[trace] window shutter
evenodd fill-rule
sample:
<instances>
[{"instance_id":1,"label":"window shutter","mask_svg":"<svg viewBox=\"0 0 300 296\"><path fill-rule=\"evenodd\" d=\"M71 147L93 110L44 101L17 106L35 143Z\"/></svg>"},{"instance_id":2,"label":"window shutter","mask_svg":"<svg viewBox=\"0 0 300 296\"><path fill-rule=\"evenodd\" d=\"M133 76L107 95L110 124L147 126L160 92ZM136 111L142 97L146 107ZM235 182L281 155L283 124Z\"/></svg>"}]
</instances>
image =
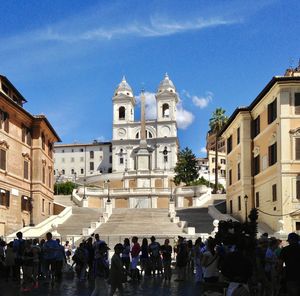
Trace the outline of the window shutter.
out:
<instances>
[{"instance_id":1,"label":"window shutter","mask_svg":"<svg viewBox=\"0 0 300 296\"><path fill-rule=\"evenodd\" d=\"M9 130L9 114L8 113L4 113L4 128L5 132L7 132L8 134Z\"/></svg>"},{"instance_id":2,"label":"window shutter","mask_svg":"<svg viewBox=\"0 0 300 296\"><path fill-rule=\"evenodd\" d=\"M9 207L10 205L10 191L6 191L6 207Z\"/></svg>"},{"instance_id":3,"label":"window shutter","mask_svg":"<svg viewBox=\"0 0 300 296\"><path fill-rule=\"evenodd\" d=\"M6 170L6 151L2 149L0 149L0 169L5 170Z\"/></svg>"},{"instance_id":4,"label":"window shutter","mask_svg":"<svg viewBox=\"0 0 300 296\"><path fill-rule=\"evenodd\" d=\"M296 160L300 160L300 138L296 138L295 141L295 158Z\"/></svg>"},{"instance_id":5,"label":"window shutter","mask_svg":"<svg viewBox=\"0 0 300 296\"><path fill-rule=\"evenodd\" d=\"M296 115L300 115L300 93L295 93L295 113Z\"/></svg>"},{"instance_id":6,"label":"window shutter","mask_svg":"<svg viewBox=\"0 0 300 296\"><path fill-rule=\"evenodd\" d=\"M297 180L296 183L296 198L299 199L300 199L300 180Z\"/></svg>"}]
</instances>

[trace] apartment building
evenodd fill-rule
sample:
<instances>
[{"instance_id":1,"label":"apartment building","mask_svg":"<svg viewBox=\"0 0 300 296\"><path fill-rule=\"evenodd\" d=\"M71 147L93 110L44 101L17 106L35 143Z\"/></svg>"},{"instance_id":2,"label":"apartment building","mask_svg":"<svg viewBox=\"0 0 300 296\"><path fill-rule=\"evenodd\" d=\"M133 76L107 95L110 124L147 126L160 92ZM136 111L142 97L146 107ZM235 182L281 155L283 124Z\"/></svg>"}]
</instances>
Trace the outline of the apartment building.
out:
<instances>
[{"instance_id":1,"label":"apartment building","mask_svg":"<svg viewBox=\"0 0 300 296\"><path fill-rule=\"evenodd\" d=\"M32 115L23 108L23 104L27 102L23 96L5 76L0 75L0 235L6 235L26 226L39 223L53 214L53 143L61 140L47 119L44 115Z\"/></svg>"},{"instance_id":2,"label":"apartment building","mask_svg":"<svg viewBox=\"0 0 300 296\"><path fill-rule=\"evenodd\" d=\"M289 69L284 76L274 76L248 107L237 108L231 116L220 134L226 141L227 166L226 170L227 182L227 211L235 217L244 221L251 208L256 207L259 211L259 221L264 222L275 231L289 232L294 231L300 231L300 67Z\"/></svg>"},{"instance_id":3,"label":"apartment building","mask_svg":"<svg viewBox=\"0 0 300 296\"><path fill-rule=\"evenodd\" d=\"M98 174L107 173L111 173L112 169L112 147L111 142L99 142L95 140L93 143L89 143L83 144L84 143L66 144L56 144L54 147L54 153L55 157L54 164L54 174L57 181L61 181L66 180L75 181L79 177L89 176Z\"/></svg>"}]
</instances>

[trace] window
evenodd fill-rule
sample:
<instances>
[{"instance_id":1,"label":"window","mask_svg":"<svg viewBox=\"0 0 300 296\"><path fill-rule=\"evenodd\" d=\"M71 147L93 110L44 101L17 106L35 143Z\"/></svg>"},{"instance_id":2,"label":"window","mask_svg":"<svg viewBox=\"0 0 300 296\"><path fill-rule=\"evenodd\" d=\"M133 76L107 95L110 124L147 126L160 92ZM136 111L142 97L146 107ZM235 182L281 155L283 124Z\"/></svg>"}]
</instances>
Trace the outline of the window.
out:
<instances>
[{"instance_id":1,"label":"window","mask_svg":"<svg viewBox=\"0 0 300 296\"><path fill-rule=\"evenodd\" d=\"M229 154L232 150L232 136L230 136L227 140L227 154Z\"/></svg>"},{"instance_id":2,"label":"window","mask_svg":"<svg viewBox=\"0 0 300 296\"><path fill-rule=\"evenodd\" d=\"M48 150L48 156L52 158L53 149L53 145L49 140L47 144Z\"/></svg>"},{"instance_id":3,"label":"window","mask_svg":"<svg viewBox=\"0 0 300 296\"><path fill-rule=\"evenodd\" d=\"M252 138L256 137L260 132L260 116L257 116L256 119L253 120L252 125Z\"/></svg>"},{"instance_id":4,"label":"window","mask_svg":"<svg viewBox=\"0 0 300 296\"><path fill-rule=\"evenodd\" d=\"M0 169L5 170L6 170L6 150L2 149L0 149Z\"/></svg>"},{"instance_id":5,"label":"window","mask_svg":"<svg viewBox=\"0 0 300 296\"><path fill-rule=\"evenodd\" d=\"M2 83L2 89L5 94L9 95L9 89L6 85Z\"/></svg>"},{"instance_id":6,"label":"window","mask_svg":"<svg viewBox=\"0 0 300 296\"><path fill-rule=\"evenodd\" d=\"M240 142L240 127L238 127L237 132L237 144L241 143Z\"/></svg>"},{"instance_id":7,"label":"window","mask_svg":"<svg viewBox=\"0 0 300 296\"><path fill-rule=\"evenodd\" d=\"M273 202L277 201L277 188L276 184L273 184L272 187L272 200Z\"/></svg>"},{"instance_id":8,"label":"window","mask_svg":"<svg viewBox=\"0 0 300 296\"><path fill-rule=\"evenodd\" d=\"M300 93L295 93L295 113L296 115L300 115Z\"/></svg>"},{"instance_id":9,"label":"window","mask_svg":"<svg viewBox=\"0 0 300 296\"><path fill-rule=\"evenodd\" d=\"M125 118L125 107L123 106L122 105L119 109L119 120L124 120Z\"/></svg>"},{"instance_id":10,"label":"window","mask_svg":"<svg viewBox=\"0 0 300 296\"><path fill-rule=\"evenodd\" d=\"M268 147L269 161L269 166L270 166L274 165L277 161L277 143L275 142L274 144Z\"/></svg>"},{"instance_id":11,"label":"window","mask_svg":"<svg viewBox=\"0 0 300 296\"><path fill-rule=\"evenodd\" d=\"M42 199L42 212L45 212L45 199Z\"/></svg>"},{"instance_id":12,"label":"window","mask_svg":"<svg viewBox=\"0 0 300 296\"><path fill-rule=\"evenodd\" d=\"M6 190L2 189L0 189L0 205L8 207L10 206L10 192Z\"/></svg>"},{"instance_id":13,"label":"window","mask_svg":"<svg viewBox=\"0 0 300 296\"><path fill-rule=\"evenodd\" d=\"M62 175L65 175L65 169L62 169Z\"/></svg>"},{"instance_id":14,"label":"window","mask_svg":"<svg viewBox=\"0 0 300 296\"><path fill-rule=\"evenodd\" d=\"M8 113L1 110L0 111L0 128L4 127L4 131L8 133L9 131L9 115Z\"/></svg>"},{"instance_id":15,"label":"window","mask_svg":"<svg viewBox=\"0 0 300 296\"><path fill-rule=\"evenodd\" d=\"M66 151L63 149L62 152L63 153Z\"/></svg>"},{"instance_id":16,"label":"window","mask_svg":"<svg viewBox=\"0 0 300 296\"><path fill-rule=\"evenodd\" d=\"M213 168L212 171L213 175L215 172L215 168Z\"/></svg>"},{"instance_id":17,"label":"window","mask_svg":"<svg viewBox=\"0 0 300 296\"><path fill-rule=\"evenodd\" d=\"M240 163L238 163L237 166L237 180L240 180L241 176L240 167Z\"/></svg>"},{"instance_id":18,"label":"window","mask_svg":"<svg viewBox=\"0 0 300 296\"><path fill-rule=\"evenodd\" d=\"M42 145L42 149L45 150L45 136L43 132L41 135Z\"/></svg>"},{"instance_id":19,"label":"window","mask_svg":"<svg viewBox=\"0 0 300 296\"><path fill-rule=\"evenodd\" d=\"M124 158L122 157L120 157L120 164L123 164L124 162Z\"/></svg>"},{"instance_id":20,"label":"window","mask_svg":"<svg viewBox=\"0 0 300 296\"><path fill-rule=\"evenodd\" d=\"M112 145L110 145L109 148L109 152L112 152Z\"/></svg>"},{"instance_id":21,"label":"window","mask_svg":"<svg viewBox=\"0 0 300 296\"><path fill-rule=\"evenodd\" d=\"M94 169L94 162L90 162L90 171L93 171Z\"/></svg>"},{"instance_id":22,"label":"window","mask_svg":"<svg viewBox=\"0 0 300 296\"><path fill-rule=\"evenodd\" d=\"M213 164L215 162L215 158L213 156L212 161Z\"/></svg>"},{"instance_id":23,"label":"window","mask_svg":"<svg viewBox=\"0 0 300 296\"><path fill-rule=\"evenodd\" d=\"M259 201L260 203L259 196L259 192L256 192L255 195L255 204L256 208L259 208L260 204Z\"/></svg>"},{"instance_id":24,"label":"window","mask_svg":"<svg viewBox=\"0 0 300 296\"><path fill-rule=\"evenodd\" d=\"M30 129L28 128L27 127L26 134L26 144L30 146L32 145L32 133ZM51 149L52 151L52 147L51 145Z\"/></svg>"},{"instance_id":25,"label":"window","mask_svg":"<svg viewBox=\"0 0 300 296\"><path fill-rule=\"evenodd\" d=\"M229 209L230 207L229 211L230 209L230 214L234 213L233 212L233 207L232 200L230 200Z\"/></svg>"},{"instance_id":26,"label":"window","mask_svg":"<svg viewBox=\"0 0 300 296\"><path fill-rule=\"evenodd\" d=\"M45 166L43 166L42 169L42 181L45 185L46 181L45 178L46 180L45 171Z\"/></svg>"},{"instance_id":27,"label":"window","mask_svg":"<svg viewBox=\"0 0 300 296\"><path fill-rule=\"evenodd\" d=\"M84 169L81 168L80 172L82 173L80 174L84 174Z\"/></svg>"},{"instance_id":28,"label":"window","mask_svg":"<svg viewBox=\"0 0 300 296\"><path fill-rule=\"evenodd\" d=\"M52 186L52 171L49 167L48 176L48 185L50 189Z\"/></svg>"},{"instance_id":29,"label":"window","mask_svg":"<svg viewBox=\"0 0 300 296\"><path fill-rule=\"evenodd\" d=\"M295 138L295 158L296 160L300 160L300 138Z\"/></svg>"},{"instance_id":30,"label":"window","mask_svg":"<svg viewBox=\"0 0 300 296\"><path fill-rule=\"evenodd\" d=\"M74 149L71 149L72 154L74 151Z\"/></svg>"},{"instance_id":31,"label":"window","mask_svg":"<svg viewBox=\"0 0 300 296\"><path fill-rule=\"evenodd\" d=\"M238 196L238 211L241 211L241 196Z\"/></svg>"},{"instance_id":32,"label":"window","mask_svg":"<svg viewBox=\"0 0 300 296\"><path fill-rule=\"evenodd\" d=\"M28 199L28 197L23 195L21 198L21 211L28 211L29 213L30 209L29 197Z\"/></svg>"},{"instance_id":33,"label":"window","mask_svg":"<svg viewBox=\"0 0 300 296\"><path fill-rule=\"evenodd\" d=\"M163 103L162 110L162 117L169 117L169 106L166 102L164 105Z\"/></svg>"},{"instance_id":34,"label":"window","mask_svg":"<svg viewBox=\"0 0 300 296\"><path fill-rule=\"evenodd\" d=\"M84 149L82 148L81 147L80 152L84 152Z\"/></svg>"},{"instance_id":35,"label":"window","mask_svg":"<svg viewBox=\"0 0 300 296\"><path fill-rule=\"evenodd\" d=\"M94 159L94 151L90 151L90 159Z\"/></svg>"},{"instance_id":36,"label":"window","mask_svg":"<svg viewBox=\"0 0 300 296\"><path fill-rule=\"evenodd\" d=\"M74 169L71 169L71 173L73 176L74 172Z\"/></svg>"},{"instance_id":37,"label":"window","mask_svg":"<svg viewBox=\"0 0 300 296\"><path fill-rule=\"evenodd\" d=\"M232 185L232 171L230 168L229 173L229 185Z\"/></svg>"},{"instance_id":38,"label":"window","mask_svg":"<svg viewBox=\"0 0 300 296\"><path fill-rule=\"evenodd\" d=\"M110 156L109 159L109 163L112 163L112 156Z\"/></svg>"},{"instance_id":39,"label":"window","mask_svg":"<svg viewBox=\"0 0 300 296\"><path fill-rule=\"evenodd\" d=\"M297 180L296 183L296 198L299 199L300 199L300 180Z\"/></svg>"},{"instance_id":40,"label":"window","mask_svg":"<svg viewBox=\"0 0 300 296\"><path fill-rule=\"evenodd\" d=\"M135 138L138 139L140 137L140 133L138 132L137 131Z\"/></svg>"},{"instance_id":41,"label":"window","mask_svg":"<svg viewBox=\"0 0 300 296\"><path fill-rule=\"evenodd\" d=\"M277 117L277 99L275 99L272 103L268 104L268 124L272 123Z\"/></svg>"},{"instance_id":42,"label":"window","mask_svg":"<svg viewBox=\"0 0 300 296\"><path fill-rule=\"evenodd\" d=\"M221 159L221 164L226 164L226 159Z\"/></svg>"},{"instance_id":43,"label":"window","mask_svg":"<svg viewBox=\"0 0 300 296\"><path fill-rule=\"evenodd\" d=\"M24 160L24 179L28 180L29 178L29 164L27 160Z\"/></svg>"},{"instance_id":44,"label":"window","mask_svg":"<svg viewBox=\"0 0 300 296\"><path fill-rule=\"evenodd\" d=\"M259 174L260 170L260 155L256 155L258 156L254 157L253 164L253 174L255 175Z\"/></svg>"}]
</instances>

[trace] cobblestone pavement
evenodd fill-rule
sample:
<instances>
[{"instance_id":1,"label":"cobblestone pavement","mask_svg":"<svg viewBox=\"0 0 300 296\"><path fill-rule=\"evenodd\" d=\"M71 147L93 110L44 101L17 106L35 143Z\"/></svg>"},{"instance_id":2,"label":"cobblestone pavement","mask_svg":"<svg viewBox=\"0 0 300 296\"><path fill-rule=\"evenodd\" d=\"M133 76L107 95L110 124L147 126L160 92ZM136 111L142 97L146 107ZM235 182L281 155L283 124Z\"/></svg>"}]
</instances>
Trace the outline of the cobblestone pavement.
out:
<instances>
[{"instance_id":1,"label":"cobblestone pavement","mask_svg":"<svg viewBox=\"0 0 300 296\"><path fill-rule=\"evenodd\" d=\"M126 283L124 286L124 291L123 295L127 296L128 295L158 296L165 295L175 296L180 295L202 295L200 289L199 285L195 284L191 278L184 282L175 282L176 276L175 274L170 282L166 281L161 277L144 278L138 283ZM35 296L39 295L44 296L90 296L94 288L94 284L93 281L88 281L80 283L76 278L72 279L65 279L59 284L56 282L52 288L50 284L40 284L40 287L29 292L20 292L20 286L14 282L6 282L1 279L0 282L0 296L17 296L22 295ZM107 290L102 292L101 296L107 296ZM214 294L209 293L208 295L223 295L218 293ZM119 295L117 292L115 295Z\"/></svg>"}]
</instances>

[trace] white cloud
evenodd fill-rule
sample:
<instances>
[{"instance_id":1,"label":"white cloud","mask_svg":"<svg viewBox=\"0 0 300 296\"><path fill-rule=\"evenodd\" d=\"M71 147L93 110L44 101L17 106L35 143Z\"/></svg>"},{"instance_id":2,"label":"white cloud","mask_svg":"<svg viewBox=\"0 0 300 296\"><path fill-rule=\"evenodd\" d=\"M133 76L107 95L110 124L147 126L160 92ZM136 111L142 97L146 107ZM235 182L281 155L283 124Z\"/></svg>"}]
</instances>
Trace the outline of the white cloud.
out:
<instances>
[{"instance_id":1,"label":"white cloud","mask_svg":"<svg viewBox=\"0 0 300 296\"><path fill-rule=\"evenodd\" d=\"M189 126L191 125L194 120L195 116L189 111L184 109L182 105L182 101L180 101L177 105L177 125L179 129L185 129Z\"/></svg>"},{"instance_id":2,"label":"white cloud","mask_svg":"<svg viewBox=\"0 0 300 296\"><path fill-rule=\"evenodd\" d=\"M188 91L184 90L182 92L187 98L192 99L193 104L201 109L202 109L208 106L208 104L212 101L213 97L213 93L209 91L207 91L205 96L203 96L191 95Z\"/></svg>"},{"instance_id":3,"label":"white cloud","mask_svg":"<svg viewBox=\"0 0 300 296\"><path fill-rule=\"evenodd\" d=\"M177 120L177 125L179 129L186 129L194 120L195 116L189 111L185 109L184 108L181 99L177 105L177 112L176 116ZM145 113L146 119L156 119L157 114L156 103L155 93L149 92L145 92L145 109L146 107ZM136 97L137 102L140 103L140 95Z\"/></svg>"},{"instance_id":4,"label":"white cloud","mask_svg":"<svg viewBox=\"0 0 300 296\"><path fill-rule=\"evenodd\" d=\"M207 153L206 147L202 147L200 150L201 153Z\"/></svg>"}]
</instances>

